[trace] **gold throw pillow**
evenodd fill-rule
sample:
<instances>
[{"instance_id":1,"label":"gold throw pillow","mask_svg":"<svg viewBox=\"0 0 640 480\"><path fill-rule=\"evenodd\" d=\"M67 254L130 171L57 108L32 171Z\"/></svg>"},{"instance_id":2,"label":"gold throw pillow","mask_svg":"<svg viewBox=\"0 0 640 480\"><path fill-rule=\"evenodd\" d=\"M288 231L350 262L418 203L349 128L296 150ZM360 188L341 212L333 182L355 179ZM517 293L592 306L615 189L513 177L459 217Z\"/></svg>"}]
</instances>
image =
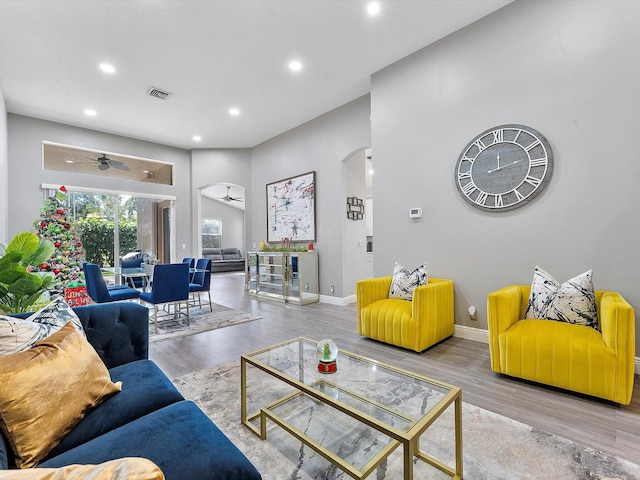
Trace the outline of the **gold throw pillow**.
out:
<instances>
[{"instance_id":1,"label":"gold throw pillow","mask_svg":"<svg viewBox=\"0 0 640 480\"><path fill-rule=\"evenodd\" d=\"M0 480L165 480L164 475L158 466L148 459L127 457L110 461L97 465L82 465L76 464L58 468L41 468L25 470L8 470L0 471Z\"/></svg>"},{"instance_id":2,"label":"gold throw pillow","mask_svg":"<svg viewBox=\"0 0 640 480\"><path fill-rule=\"evenodd\" d=\"M121 390L121 383L114 384L106 367L94 349L72 323L68 322L64 327L29 350L0 358L0 425L16 456L16 465L21 468L33 467L50 452L69 431L93 408L108 396Z\"/></svg>"}]
</instances>

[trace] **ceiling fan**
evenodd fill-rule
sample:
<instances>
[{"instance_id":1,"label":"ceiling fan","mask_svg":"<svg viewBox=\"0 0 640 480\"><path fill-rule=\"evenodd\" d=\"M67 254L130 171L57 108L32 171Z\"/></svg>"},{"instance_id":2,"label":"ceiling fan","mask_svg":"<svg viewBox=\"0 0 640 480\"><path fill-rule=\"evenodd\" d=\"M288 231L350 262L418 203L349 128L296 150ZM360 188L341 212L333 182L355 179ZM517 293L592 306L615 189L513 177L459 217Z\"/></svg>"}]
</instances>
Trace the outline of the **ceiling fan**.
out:
<instances>
[{"instance_id":1,"label":"ceiling fan","mask_svg":"<svg viewBox=\"0 0 640 480\"><path fill-rule=\"evenodd\" d=\"M234 201L238 201L242 202L243 201L242 197L234 197L230 196L230 186L226 186L227 190L226 194L224 197L218 198L226 202Z\"/></svg>"},{"instance_id":2,"label":"ceiling fan","mask_svg":"<svg viewBox=\"0 0 640 480\"><path fill-rule=\"evenodd\" d=\"M86 158L93 162L85 162L88 163L97 162L98 169L102 171L107 170L112 167L119 170L126 171L130 171L130 168L128 167L121 161L108 158L104 153L102 156L96 159L88 157Z\"/></svg>"}]
</instances>

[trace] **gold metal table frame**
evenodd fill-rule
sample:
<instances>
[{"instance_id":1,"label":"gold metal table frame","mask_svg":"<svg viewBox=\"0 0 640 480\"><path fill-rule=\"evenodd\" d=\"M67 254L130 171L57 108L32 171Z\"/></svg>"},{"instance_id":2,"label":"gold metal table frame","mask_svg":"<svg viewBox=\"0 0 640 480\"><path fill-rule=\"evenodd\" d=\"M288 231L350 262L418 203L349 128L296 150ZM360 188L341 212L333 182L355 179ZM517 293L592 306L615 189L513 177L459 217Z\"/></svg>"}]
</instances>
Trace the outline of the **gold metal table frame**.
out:
<instances>
[{"instance_id":1,"label":"gold metal table frame","mask_svg":"<svg viewBox=\"0 0 640 480\"><path fill-rule=\"evenodd\" d=\"M306 383L302 356L305 347L315 349L316 342L302 336L294 339L241 356L241 419L243 424L264 441L267 435L267 419L271 420L353 478L359 480L368 476L399 446L403 446L404 480L413 480L413 457L417 458L435 467L454 479L463 479L462 434L462 393L460 388L352 353L340 350L338 363L340 369L340 358L348 357L352 361L370 365L373 370L383 369L396 375L406 377L409 382L422 382L443 393L442 398L418 418L408 416L333 381L333 375L309 375ZM392 439L361 468L357 468L291 424L278 413L278 408L292 401L302 402L306 399L313 400L341 412ZM421 435L454 403L455 441L455 467L450 466L420 450L419 440ZM294 388L294 392L264 406L254 413L247 413L247 364L252 366L272 376ZM300 357L298 378L277 368L260 358L285 349L294 349L297 343ZM361 404L406 423L406 428L399 428L383 421L353 404ZM251 422L258 418L260 422L259 428Z\"/></svg>"}]
</instances>

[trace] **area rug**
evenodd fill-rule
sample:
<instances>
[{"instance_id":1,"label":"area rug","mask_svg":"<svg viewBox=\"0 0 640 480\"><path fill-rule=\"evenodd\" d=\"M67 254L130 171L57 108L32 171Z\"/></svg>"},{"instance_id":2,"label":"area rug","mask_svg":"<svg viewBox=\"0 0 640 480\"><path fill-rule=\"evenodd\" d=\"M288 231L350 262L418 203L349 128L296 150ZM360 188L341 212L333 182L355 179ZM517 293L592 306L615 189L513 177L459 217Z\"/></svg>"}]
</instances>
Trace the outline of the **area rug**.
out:
<instances>
[{"instance_id":1,"label":"area rug","mask_svg":"<svg viewBox=\"0 0 640 480\"><path fill-rule=\"evenodd\" d=\"M640 466L592 449L463 402L463 438L464 478L470 480L562 479L619 480L640 479ZM186 398L193 400L251 461L261 473L264 480L346 480L351 478L273 423L268 421L267 439L262 441L240 423L240 369L238 360L178 377L173 382ZM453 409L449 408L427 431L420 441L422 450L451 466L454 465L454 434ZM259 406L289 391L281 383L254 369L248 371L248 398L260 400L248 402L248 411L255 412ZM372 480L402 480L402 447L398 447L368 478ZM425 480L450 478L438 470L419 460L414 460L414 479Z\"/></svg>"},{"instance_id":2,"label":"area rug","mask_svg":"<svg viewBox=\"0 0 640 480\"><path fill-rule=\"evenodd\" d=\"M187 325L186 318L183 314L178 318L174 320L173 315L168 315L167 312L162 312L158 319L158 332L156 335L153 323L153 307L150 308L150 325L149 330L150 342L157 341L173 337L191 335L252 321L261 319L261 317L213 303L212 306L213 311L210 311L208 304L201 307L191 307L189 325Z\"/></svg>"}]
</instances>

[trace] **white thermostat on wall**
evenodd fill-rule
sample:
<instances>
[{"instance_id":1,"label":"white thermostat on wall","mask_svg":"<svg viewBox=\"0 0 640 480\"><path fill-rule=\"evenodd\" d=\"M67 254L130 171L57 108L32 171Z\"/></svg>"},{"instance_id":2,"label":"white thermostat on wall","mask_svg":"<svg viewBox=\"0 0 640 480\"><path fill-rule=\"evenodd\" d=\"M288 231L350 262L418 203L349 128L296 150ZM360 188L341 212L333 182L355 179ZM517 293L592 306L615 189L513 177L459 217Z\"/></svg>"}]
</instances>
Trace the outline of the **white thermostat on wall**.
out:
<instances>
[{"instance_id":1,"label":"white thermostat on wall","mask_svg":"<svg viewBox=\"0 0 640 480\"><path fill-rule=\"evenodd\" d=\"M422 216L422 209L420 208L411 208L409 211L409 217L412 218L421 218Z\"/></svg>"}]
</instances>

